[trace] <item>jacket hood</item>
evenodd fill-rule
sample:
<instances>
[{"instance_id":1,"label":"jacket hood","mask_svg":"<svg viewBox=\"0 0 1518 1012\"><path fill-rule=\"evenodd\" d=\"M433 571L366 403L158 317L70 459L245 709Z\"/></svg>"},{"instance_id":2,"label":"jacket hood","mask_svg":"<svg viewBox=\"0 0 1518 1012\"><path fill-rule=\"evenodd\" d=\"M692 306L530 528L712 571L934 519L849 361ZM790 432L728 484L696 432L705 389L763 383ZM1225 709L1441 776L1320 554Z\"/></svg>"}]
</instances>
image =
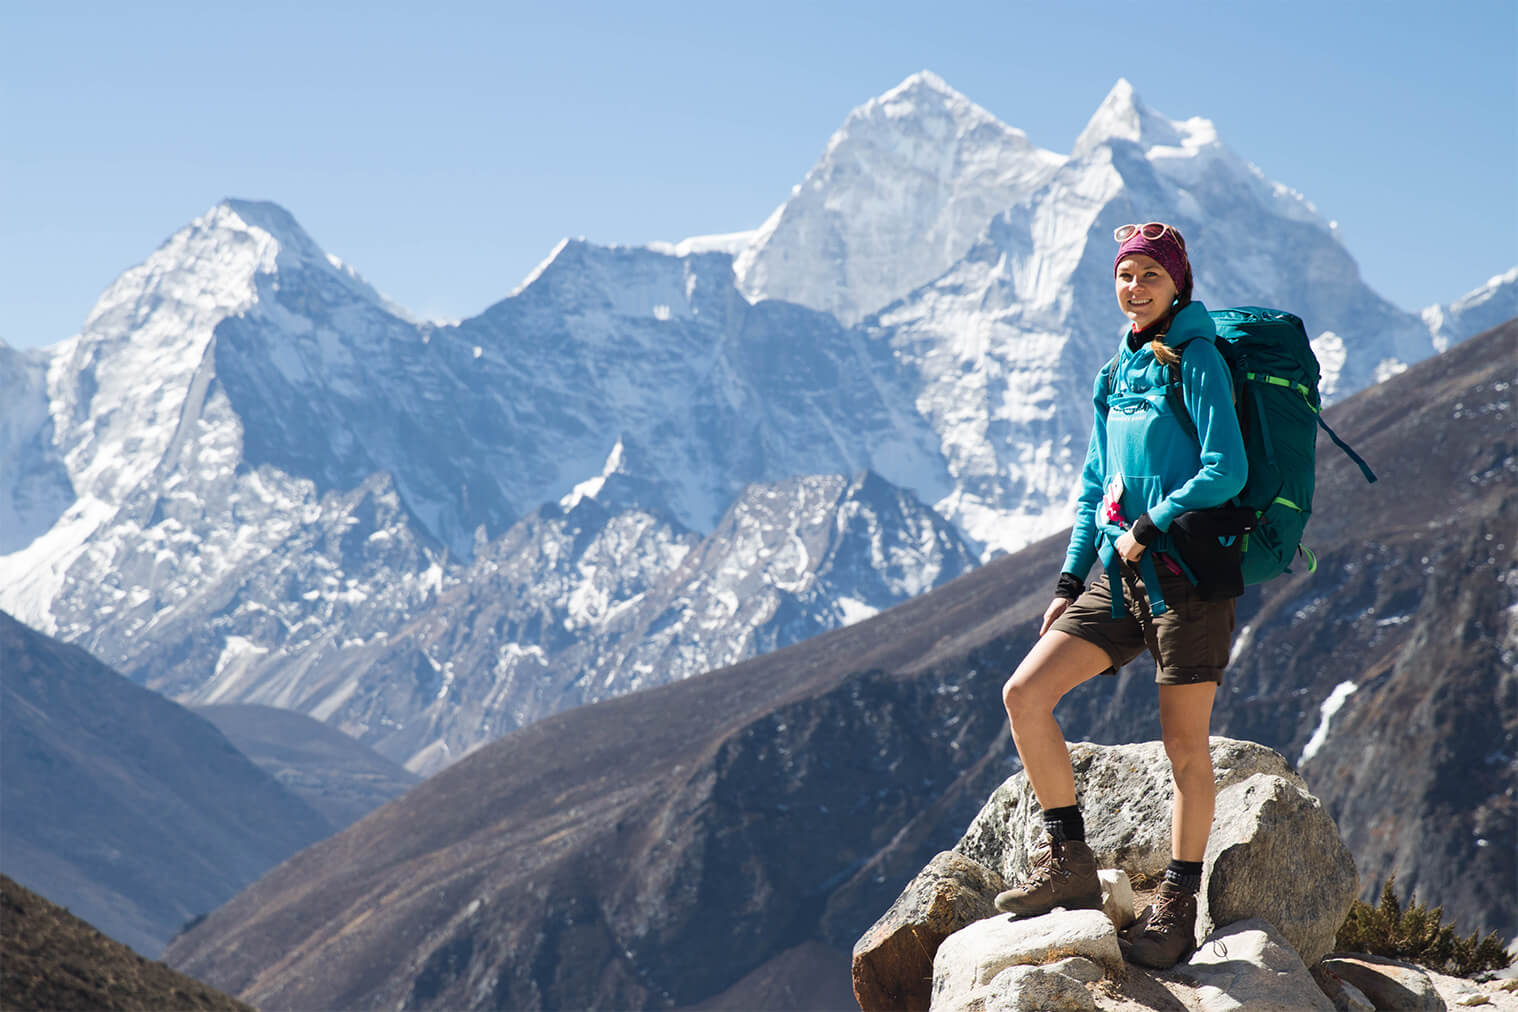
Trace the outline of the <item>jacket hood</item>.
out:
<instances>
[{"instance_id":1,"label":"jacket hood","mask_svg":"<svg viewBox=\"0 0 1518 1012\"><path fill-rule=\"evenodd\" d=\"M1198 338L1214 340L1216 336L1215 325L1205 305L1199 301L1193 300L1176 313L1165 336L1164 341L1168 346L1175 347Z\"/></svg>"}]
</instances>

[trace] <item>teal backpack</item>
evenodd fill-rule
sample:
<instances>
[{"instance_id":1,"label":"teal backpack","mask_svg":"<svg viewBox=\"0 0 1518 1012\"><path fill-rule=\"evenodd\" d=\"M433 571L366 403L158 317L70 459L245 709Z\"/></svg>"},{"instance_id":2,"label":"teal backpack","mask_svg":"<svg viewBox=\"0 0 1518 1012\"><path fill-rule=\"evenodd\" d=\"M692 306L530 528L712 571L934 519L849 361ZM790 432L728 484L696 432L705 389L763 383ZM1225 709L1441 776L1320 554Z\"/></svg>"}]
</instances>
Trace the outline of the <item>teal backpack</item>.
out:
<instances>
[{"instance_id":1,"label":"teal backpack","mask_svg":"<svg viewBox=\"0 0 1518 1012\"><path fill-rule=\"evenodd\" d=\"M1210 312L1217 332L1216 345L1233 375L1236 405L1249 465L1248 480L1235 503L1254 512L1253 524L1241 536L1243 585L1262 583L1286 572L1297 554L1303 554L1309 571L1316 570L1316 558L1300 541L1311 511L1315 480L1316 431L1319 427L1354 461L1370 484L1377 480L1367 463L1322 420L1319 390L1320 368L1302 321L1292 313L1248 306ZM1177 370L1167 392L1180 423L1195 438L1197 432L1181 397Z\"/></svg>"}]
</instances>

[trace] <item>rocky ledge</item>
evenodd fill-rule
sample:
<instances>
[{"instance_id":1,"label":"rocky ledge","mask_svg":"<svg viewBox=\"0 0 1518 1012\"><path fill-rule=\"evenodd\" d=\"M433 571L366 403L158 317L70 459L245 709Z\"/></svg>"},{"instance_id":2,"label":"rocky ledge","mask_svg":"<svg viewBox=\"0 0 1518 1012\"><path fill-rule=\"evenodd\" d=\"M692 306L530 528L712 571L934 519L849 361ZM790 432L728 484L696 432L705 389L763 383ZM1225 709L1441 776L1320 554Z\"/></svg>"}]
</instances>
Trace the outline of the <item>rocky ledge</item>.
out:
<instances>
[{"instance_id":1,"label":"rocky ledge","mask_svg":"<svg viewBox=\"0 0 1518 1012\"><path fill-rule=\"evenodd\" d=\"M1132 886L1142 895L1157 881L1169 859L1171 783L1161 742L1113 746L1072 743L1070 749L1089 842L1103 870L1104 910L1062 910L1021 920L994 911L994 894L1023 875L1043 832L1036 799L1021 772L999 786L952 851L941 853L913 879L889 911L859 939L854 948L853 979L856 998L864 1011L891 1009L943 1012L1009 1012L1013 1010L1140 1010L1318 1009L1333 1012L1478 1006L1518 1010L1518 980L1479 984L1373 956L1332 953L1333 939L1357 892L1356 869L1332 819L1281 755L1255 743L1215 737L1210 744L1219 796L1199 896L1196 949L1170 971L1154 972L1123 962L1115 934L1135 919Z\"/></svg>"}]
</instances>

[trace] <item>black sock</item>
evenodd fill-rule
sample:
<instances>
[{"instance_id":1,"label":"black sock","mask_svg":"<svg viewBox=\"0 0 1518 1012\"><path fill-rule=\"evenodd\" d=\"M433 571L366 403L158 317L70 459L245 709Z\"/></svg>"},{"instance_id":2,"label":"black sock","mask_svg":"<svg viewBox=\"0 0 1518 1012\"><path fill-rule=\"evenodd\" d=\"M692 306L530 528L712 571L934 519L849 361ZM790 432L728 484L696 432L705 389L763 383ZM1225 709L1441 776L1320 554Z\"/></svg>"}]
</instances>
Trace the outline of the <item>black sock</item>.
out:
<instances>
[{"instance_id":1,"label":"black sock","mask_svg":"<svg viewBox=\"0 0 1518 1012\"><path fill-rule=\"evenodd\" d=\"M1085 841L1084 823L1077 804L1043 811L1045 828L1055 842L1077 841Z\"/></svg>"},{"instance_id":2,"label":"black sock","mask_svg":"<svg viewBox=\"0 0 1518 1012\"><path fill-rule=\"evenodd\" d=\"M1164 880L1186 891L1194 893L1200 890L1203 862L1188 862L1172 859L1166 869Z\"/></svg>"}]
</instances>

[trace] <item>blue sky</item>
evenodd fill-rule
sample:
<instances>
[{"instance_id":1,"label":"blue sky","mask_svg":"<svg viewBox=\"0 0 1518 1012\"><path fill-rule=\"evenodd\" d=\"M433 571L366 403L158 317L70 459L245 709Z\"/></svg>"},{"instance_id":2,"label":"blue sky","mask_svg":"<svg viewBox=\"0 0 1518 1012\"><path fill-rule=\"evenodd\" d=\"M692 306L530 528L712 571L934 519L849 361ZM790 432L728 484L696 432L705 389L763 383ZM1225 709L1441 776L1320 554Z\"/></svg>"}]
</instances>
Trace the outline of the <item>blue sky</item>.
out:
<instances>
[{"instance_id":1,"label":"blue sky","mask_svg":"<svg viewBox=\"0 0 1518 1012\"><path fill-rule=\"evenodd\" d=\"M561 3L219 2L114 4L10 0L0 11L0 338L26 348L73 335L105 286L224 196L274 200L292 212L318 242L416 315L471 316L509 293L563 235L624 244L757 227L803 176L850 110L925 67L1043 147L1065 152L1117 78L1128 77L1145 103L1174 120L1199 115L1215 121L1223 141L1273 179L1300 190L1334 221L1372 287L1406 309L1452 300L1518 263L1518 11L1515 0L1232 3L957 2Z\"/></svg>"}]
</instances>

